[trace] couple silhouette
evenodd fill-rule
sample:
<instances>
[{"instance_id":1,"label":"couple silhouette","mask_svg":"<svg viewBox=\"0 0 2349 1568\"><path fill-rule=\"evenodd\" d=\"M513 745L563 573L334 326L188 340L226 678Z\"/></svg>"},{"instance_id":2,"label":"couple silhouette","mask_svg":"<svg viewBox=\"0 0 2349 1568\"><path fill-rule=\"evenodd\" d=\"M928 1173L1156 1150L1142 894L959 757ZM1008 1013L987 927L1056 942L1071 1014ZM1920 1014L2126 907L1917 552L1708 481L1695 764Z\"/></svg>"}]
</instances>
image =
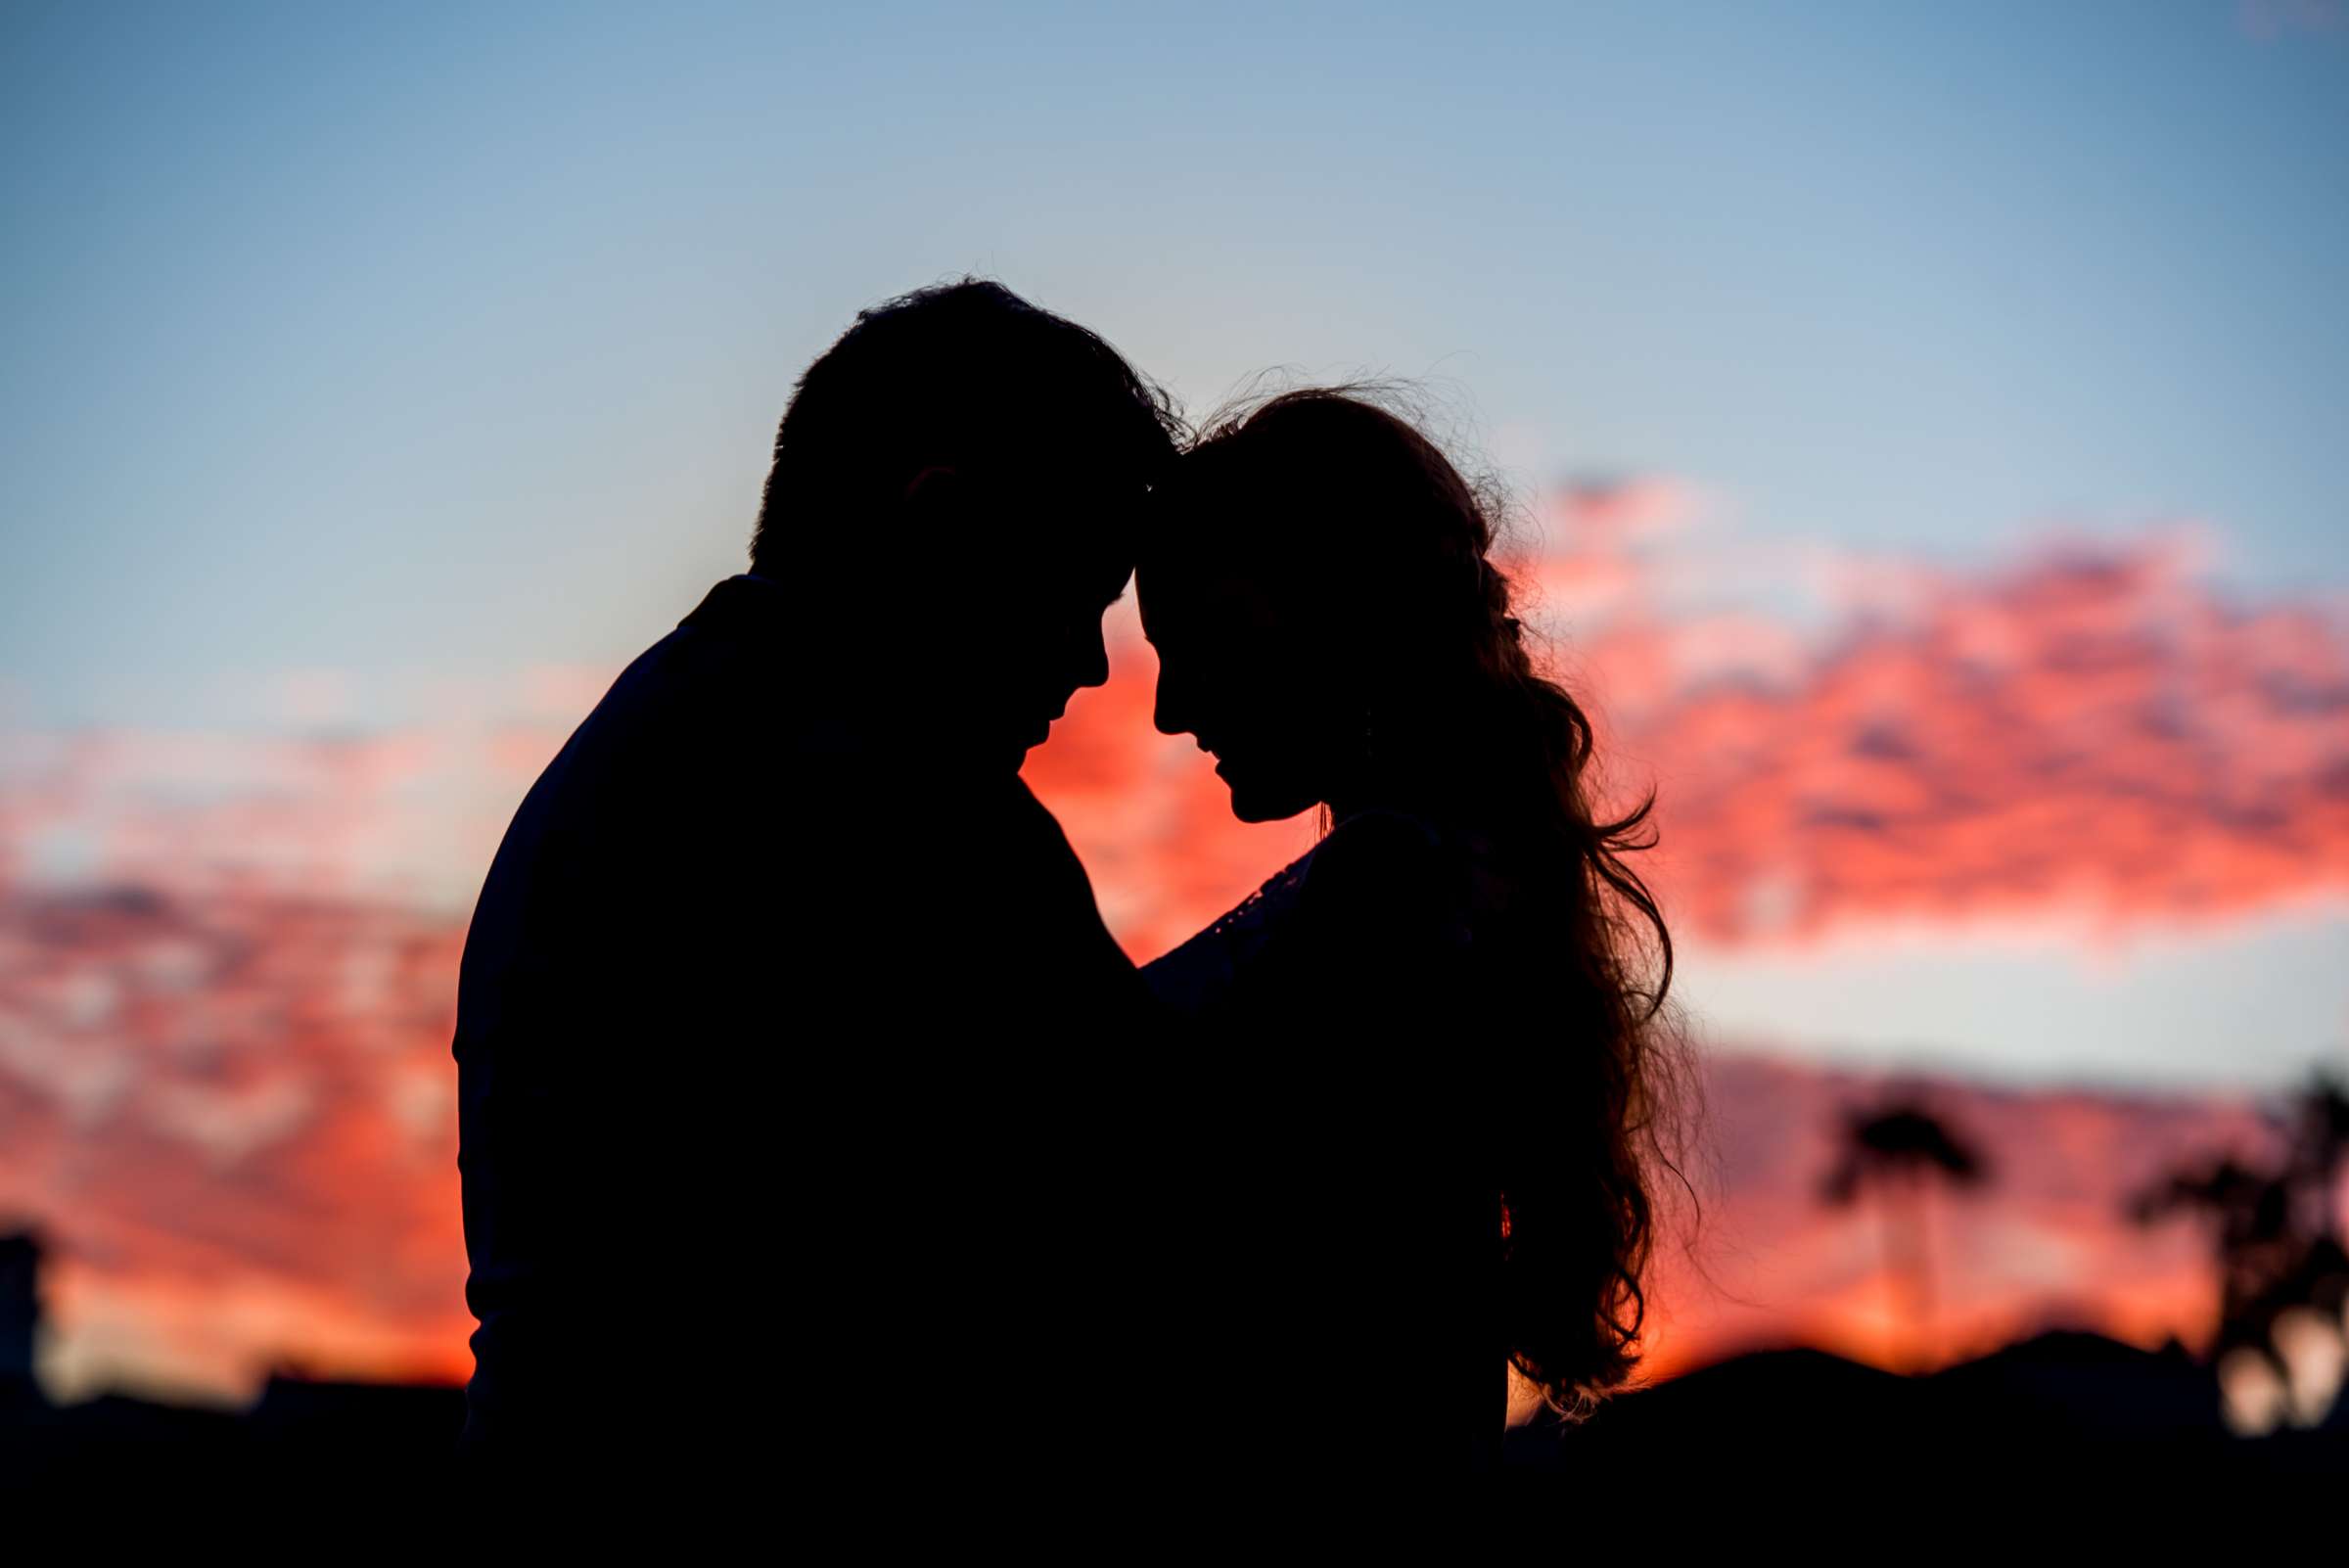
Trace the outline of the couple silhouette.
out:
<instances>
[{"instance_id":1,"label":"couple silhouette","mask_svg":"<svg viewBox=\"0 0 2349 1568\"><path fill-rule=\"evenodd\" d=\"M749 562L625 669L527 794L485 879L464 951L455 1041L475 1369L462 1453L492 1496L671 1497L894 1528L916 1517L1217 1526L1245 1510L1459 1494L1496 1474L1513 1373L1572 1416L1623 1382L1634 1363L1673 1042L1661 1010L1671 946L1654 902L1626 864L1647 810L1607 821L1589 800L1590 725L1531 659L1492 550L1497 506L1368 389L1292 391L1193 435L1164 394L1097 336L992 284L965 279L869 308L803 376L780 425ZM1326 812L1316 847L1194 939L1137 970L1104 927L1083 867L1018 769L1077 690L1108 678L1101 616L1132 580L1160 667L1155 724L1210 750L1242 820Z\"/></svg>"}]
</instances>

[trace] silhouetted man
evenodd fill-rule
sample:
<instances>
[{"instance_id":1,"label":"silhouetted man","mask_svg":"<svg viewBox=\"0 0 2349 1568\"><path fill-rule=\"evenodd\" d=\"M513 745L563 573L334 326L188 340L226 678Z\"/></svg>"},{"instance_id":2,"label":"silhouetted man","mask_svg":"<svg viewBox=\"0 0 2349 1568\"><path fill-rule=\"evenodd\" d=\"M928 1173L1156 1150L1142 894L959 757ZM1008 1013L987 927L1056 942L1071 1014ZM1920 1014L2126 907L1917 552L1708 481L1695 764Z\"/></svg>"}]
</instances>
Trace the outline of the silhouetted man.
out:
<instances>
[{"instance_id":1,"label":"silhouetted man","mask_svg":"<svg viewBox=\"0 0 2349 1568\"><path fill-rule=\"evenodd\" d=\"M1077 689L1107 678L1100 616L1128 578L1134 508L1173 450L1165 399L1099 338L989 283L919 292L866 312L802 378L781 424L747 574L719 581L679 626L629 666L528 794L486 877L464 953L456 1039L474 1354L466 1452L489 1484L681 1482L781 1506L855 1505L877 1482L890 1497L971 1496L1011 1511L1057 1506L1103 1453L1082 1428L1102 1413L1101 1372L1129 1338L1138 1248L1127 1221L1129 1085L1147 1004L1136 974L1102 926L1083 870L1016 769Z\"/></svg>"}]
</instances>

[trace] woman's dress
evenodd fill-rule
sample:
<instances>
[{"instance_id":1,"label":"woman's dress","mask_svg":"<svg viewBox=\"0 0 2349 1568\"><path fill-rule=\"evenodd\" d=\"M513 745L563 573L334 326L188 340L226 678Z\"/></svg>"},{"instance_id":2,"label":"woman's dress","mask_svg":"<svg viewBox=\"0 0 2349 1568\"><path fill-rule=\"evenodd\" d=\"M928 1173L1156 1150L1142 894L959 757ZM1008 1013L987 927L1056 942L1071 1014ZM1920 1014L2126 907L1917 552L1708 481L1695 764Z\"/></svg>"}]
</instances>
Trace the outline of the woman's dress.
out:
<instances>
[{"instance_id":1,"label":"woman's dress","mask_svg":"<svg viewBox=\"0 0 2349 1568\"><path fill-rule=\"evenodd\" d=\"M1509 1122L1502 1084L1496 1081L1498 978L1490 973L1505 915L1488 846L1474 836L1398 811L1359 812L1224 917L1143 970L1155 993L1184 1024L1187 1134L1174 1139L1181 1349L1167 1361L1190 1386L1171 1391L1177 1407L1197 1412L1197 1438L1240 1480L1430 1485L1496 1469L1508 1397L1500 1311L1500 1206L1495 1150Z\"/></svg>"}]
</instances>

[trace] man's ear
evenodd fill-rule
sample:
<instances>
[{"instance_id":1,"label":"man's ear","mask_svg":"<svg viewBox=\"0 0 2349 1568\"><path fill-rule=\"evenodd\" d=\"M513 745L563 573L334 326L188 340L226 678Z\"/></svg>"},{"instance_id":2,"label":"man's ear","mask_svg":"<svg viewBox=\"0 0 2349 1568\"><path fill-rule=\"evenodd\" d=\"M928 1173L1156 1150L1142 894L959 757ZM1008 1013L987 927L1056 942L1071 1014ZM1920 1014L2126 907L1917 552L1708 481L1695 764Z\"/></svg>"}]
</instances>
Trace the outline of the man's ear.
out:
<instances>
[{"instance_id":1,"label":"man's ear","mask_svg":"<svg viewBox=\"0 0 2349 1568\"><path fill-rule=\"evenodd\" d=\"M923 468L908 480L900 493L898 505L901 514L919 529L947 524L966 503L967 484L958 471L949 465L931 465Z\"/></svg>"}]
</instances>

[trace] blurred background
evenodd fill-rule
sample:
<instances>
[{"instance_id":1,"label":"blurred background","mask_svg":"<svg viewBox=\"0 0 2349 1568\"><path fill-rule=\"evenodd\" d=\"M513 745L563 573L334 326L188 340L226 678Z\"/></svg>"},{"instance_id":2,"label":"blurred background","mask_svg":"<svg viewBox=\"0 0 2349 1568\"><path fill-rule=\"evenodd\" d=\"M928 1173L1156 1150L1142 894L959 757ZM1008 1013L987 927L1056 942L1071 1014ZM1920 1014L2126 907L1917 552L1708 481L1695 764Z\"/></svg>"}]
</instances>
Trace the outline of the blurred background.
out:
<instances>
[{"instance_id":1,"label":"blurred background","mask_svg":"<svg viewBox=\"0 0 2349 1568\"><path fill-rule=\"evenodd\" d=\"M1097 329L1200 414L1261 372L1418 380L1451 439L1515 487L1521 611L1603 726L1613 787L1662 801L1651 872L1681 949L1676 990L1705 1046L1715 1153L1698 1251L1663 1255L1648 1364L1666 1386L1743 1364L1901 1375L2089 1364L2241 1444L2340 1427L2349 997L2349 18L2339 0L1610 6L144 6L8 2L0 23L0 1375L41 1410L302 1411L329 1387L455 1385L469 1373L450 1053L456 962L479 880L521 794L622 666L743 563L773 427L798 373L868 302L976 272ZM1165 951L1311 843L1310 821L1242 828L1192 744L1149 727L1152 665L1128 602L1112 615L1113 680L1079 699L1027 771L1088 865L1108 921L1136 960Z\"/></svg>"}]
</instances>

